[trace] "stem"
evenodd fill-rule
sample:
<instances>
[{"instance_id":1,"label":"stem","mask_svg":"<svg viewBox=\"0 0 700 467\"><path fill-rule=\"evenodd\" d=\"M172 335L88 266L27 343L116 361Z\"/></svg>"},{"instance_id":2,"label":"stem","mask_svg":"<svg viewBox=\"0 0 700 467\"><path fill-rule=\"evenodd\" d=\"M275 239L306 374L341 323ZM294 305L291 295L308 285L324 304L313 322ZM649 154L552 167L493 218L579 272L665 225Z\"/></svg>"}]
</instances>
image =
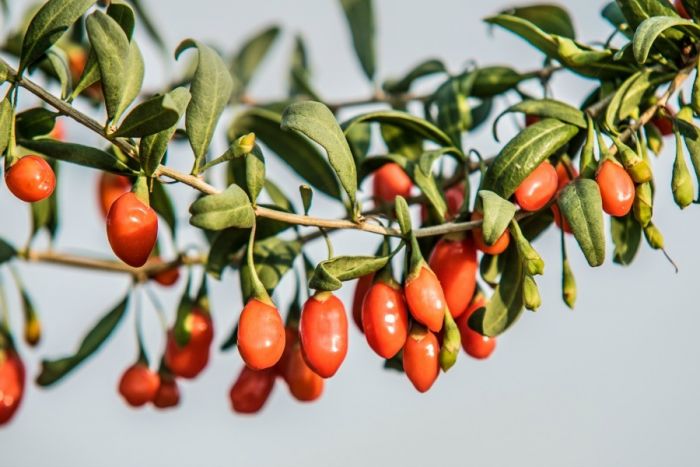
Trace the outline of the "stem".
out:
<instances>
[{"instance_id":1,"label":"stem","mask_svg":"<svg viewBox=\"0 0 700 467\"><path fill-rule=\"evenodd\" d=\"M274 306L270 297L266 289L260 279L255 268L254 257L253 253L256 231L256 222L254 222L252 226L249 238L246 256L247 265L249 269L251 286L252 292L251 297L269 305Z\"/></svg>"}]
</instances>

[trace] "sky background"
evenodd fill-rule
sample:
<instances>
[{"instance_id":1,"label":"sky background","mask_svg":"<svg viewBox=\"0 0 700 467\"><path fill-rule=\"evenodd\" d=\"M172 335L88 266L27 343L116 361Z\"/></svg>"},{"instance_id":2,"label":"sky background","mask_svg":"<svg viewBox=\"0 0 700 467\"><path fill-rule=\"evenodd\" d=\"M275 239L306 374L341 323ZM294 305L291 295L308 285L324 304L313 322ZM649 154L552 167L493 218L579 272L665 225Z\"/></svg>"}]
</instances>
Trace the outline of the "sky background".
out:
<instances>
[{"instance_id":1,"label":"sky background","mask_svg":"<svg viewBox=\"0 0 700 467\"><path fill-rule=\"evenodd\" d=\"M689 466L700 457L700 406L696 398L700 390L697 283L700 249L695 248L700 222L695 205L682 213L672 202L669 186L673 152L667 149L655 163L657 182L655 221L665 235L668 251L681 268L678 275L660 253L643 245L632 267L623 268L608 261L600 268L590 270L571 237L567 242L580 293L575 311L568 310L560 300L559 232L552 228L535 243L547 263L545 276L538 280L544 303L537 313L524 312L518 324L499 338L496 351L488 361L475 361L462 354L454 370L441 376L429 394L418 394L402 374L385 371L354 326L350 331L350 353L336 377L327 381L324 395L316 404L297 404L279 382L263 412L252 418L231 413L227 393L242 365L238 352L214 353L210 366L195 382L182 382L183 404L175 411L128 408L116 393L117 380L136 355L132 312L105 347L63 382L47 390L29 384L22 408L10 425L0 429L0 464L7 467L152 466L344 466L369 465L592 466ZM151 0L145 2L164 33L171 51L182 38L192 37L216 44L229 53L254 31L276 22L284 33L252 84L251 94L262 99L280 97L284 91L293 36L300 31L306 40L317 90L329 100L359 98L371 92L352 51L349 35L338 2L313 0L283 1ZM479 64L507 64L523 71L540 67L542 57L516 37L498 29L491 34L481 20L514 2L441 0L423 1L377 0L379 77L397 77L421 60L437 56L455 73L472 60ZM37 351L20 348L31 380L36 376L40 358L70 354L88 327L122 297L128 286L128 278L102 273L22 263L20 269L43 320L45 335ZM64 221L55 246L57 250L111 256L95 196L97 172L63 164L58 187ZM226 337L241 307L237 275L229 271L212 289L217 345ZM610 28L598 14L603 1L562 1L571 12L580 38L586 41L606 40ZM29 230L28 208L0 187L0 236L23 245ZM167 69L141 30L136 33L147 59L146 88L157 88L181 69L171 58ZM555 98L578 103L594 83L557 75L552 83ZM377 238L356 233L335 235L337 253L373 251ZM187 224L185 205L193 197L190 189L175 187L171 193L180 202L183 226L178 248L202 242ZM150 306L144 306L144 323L150 353L157 356L164 345L157 318ZM270 176L295 196L298 182L280 162L268 156ZM466 137L465 144L490 155L499 149L486 129ZM184 280L175 289L156 289L171 317ZM174 149L169 162L185 171L192 162L186 145ZM342 215L338 207L319 196L313 213L329 217ZM86 144L102 144L95 136L69 125L68 139ZM275 298L283 309L289 301L289 284L285 282ZM22 324L15 294L10 293L15 330ZM339 292L349 308L354 285L350 283ZM11 0L14 17L29 1ZM504 122L501 135L513 134L514 125ZM324 254L318 243L311 250L317 260ZM223 137L218 137L213 152L224 150ZM22 96L21 102L30 106L31 98ZM36 246L46 247L45 237Z\"/></svg>"}]
</instances>

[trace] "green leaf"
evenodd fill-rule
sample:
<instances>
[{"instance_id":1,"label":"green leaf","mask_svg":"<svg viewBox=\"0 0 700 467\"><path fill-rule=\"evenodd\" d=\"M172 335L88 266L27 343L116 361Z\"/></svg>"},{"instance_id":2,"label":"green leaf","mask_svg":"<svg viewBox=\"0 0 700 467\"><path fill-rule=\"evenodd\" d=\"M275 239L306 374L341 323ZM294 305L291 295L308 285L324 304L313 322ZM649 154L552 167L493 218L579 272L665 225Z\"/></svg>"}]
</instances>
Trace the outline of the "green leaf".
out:
<instances>
[{"instance_id":1,"label":"green leaf","mask_svg":"<svg viewBox=\"0 0 700 467\"><path fill-rule=\"evenodd\" d=\"M664 76L659 73L653 73L648 70L641 70L632 75L618 88L608 106L606 111L605 122L609 129L616 130L617 123L629 117L637 117L640 111L639 107L642 102L648 95L653 93L656 85L668 78L668 76Z\"/></svg>"},{"instance_id":2,"label":"green leaf","mask_svg":"<svg viewBox=\"0 0 700 467\"><path fill-rule=\"evenodd\" d=\"M577 134L579 129L575 126L554 119L546 118L526 128L507 143L500 152L485 174L482 187L488 190L493 191L503 198L509 198L524 179L545 160L563 146Z\"/></svg>"},{"instance_id":3,"label":"green leaf","mask_svg":"<svg viewBox=\"0 0 700 467\"><path fill-rule=\"evenodd\" d=\"M442 61L435 59L428 59L416 65L401 78L400 79L386 80L382 86L385 92L392 94L401 94L409 92L412 84L419 79L434 74L447 72L446 68Z\"/></svg>"},{"instance_id":4,"label":"green leaf","mask_svg":"<svg viewBox=\"0 0 700 467\"><path fill-rule=\"evenodd\" d=\"M508 113L513 112L520 112L528 115L537 116L541 118L551 118L559 120L562 122L582 128L587 128L587 122L584 112L566 103L551 99L542 99L538 100L524 100L511 106L498 115L493 124L493 130L494 138L498 140L497 131L497 125L501 118Z\"/></svg>"},{"instance_id":5,"label":"green leaf","mask_svg":"<svg viewBox=\"0 0 700 467\"><path fill-rule=\"evenodd\" d=\"M231 71L236 80L236 93L239 94L243 93L259 66L265 58L280 33L280 28L277 26L271 26L256 34L245 42L231 62Z\"/></svg>"},{"instance_id":6,"label":"green leaf","mask_svg":"<svg viewBox=\"0 0 700 467\"><path fill-rule=\"evenodd\" d=\"M461 138L462 132L467 130L471 124L471 113L467 97L475 76L474 74L469 74L470 78L467 82L466 86L462 86L463 82L459 77L450 79L440 86L434 94L432 100L435 104L437 108L437 115L436 122L441 129L449 136L454 146L461 149L462 145Z\"/></svg>"},{"instance_id":7,"label":"green leaf","mask_svg":"<svg viewBox=\"0 0 700 467\"><path fill-rule=\"evenodd\" d=\"M334 169L352 205L356 205L357 177L357 172L353 156L346 138L332 112L323 103L312 101L294 103L287 107L282 115L281 127L285 130L290 130L306 137L319 144L326 150L331 165Z\"/></svg>"},{"instance_id":8,"label":"green leaf","mask_svg":"<svg viewBox=\"0 0 700 467\"><path fill-rule=\"evenodd\" d=\"M294 132L283 131L280 126L282 121L281 115L275 112L258 108L252 108L238 115L234 120L229 128L227 136L230 142L243 135L251 132L255 133L257 139L261 141L291 167L294 171L314 188L334 198L340 198L340 190L333 170L326 159L313 143L304 137Z\"/></svg>"},{"instance_id":9,"label":"green leaf","mask_svg":"<svg viewBox=\"0 0 700 467\"><path fill-rule=\"evenodd\" d=\"M177 124L180 117L178 102L169 94L152 97L135 107L124 119L121 125L114 134L115 137L132 137L139 138L154 134L172 127ZM183 88L177 88L183 91L186 92Z\"/></svg>"},{"instance_id":10,"label":"green leaf","mask_svg":"<svg viewBox=\"0 0 700 467\"><path fill-rule=\"evenodd\" d=\"M633 48L634 56L639 64L644 64L647 60L649 54L656 40L666 29L682 27L696 38L700 37L700 27L692 21L677 17L663 16L649 18L643 21L636 30L633 39Z\"/></svg>"},{"instance_id":11,"label":"green leaf","mask_svg":"<svg viewBox=\"0 0 700 467\"><path fill-rule=\"evenodd\" d=\"M49 0L36 13L27 27L22 43L18 73L20 74L30 65L42 56L68 29L74 23L94 4L96 0Z\"/></svg>"},{"instance_id":12,"label":"green leaf","mask_svg":"<svg viewBox=\"0 0 700 467\"><path fill-rule=\"evenodd\" d=\"M380 127L382 137L390 153L398 154L404 156L410 160L417 160L423 153L423 139L418 135L400 127L387 124L381 124ZM359 126L369 126L368 124L352 125L349 130L346 131L346 135L350 133Z\"/></svg>"},{"instance_id":13,"label":"green leaf","mask_svg":"<svg viewBox=\"0 0 700 467\"><path fill-rule=\"evenodd\" d=\"M673 165L672 178L671 185L674 201L682 210L693 202L694 190L690 174L685 159L680 133L677 129L675 132L676 150L676 154Z\"/></svg>"},{"instance_id":14,"label":"green leaf","mask_svg":"<svg viewBox=\"0 0 700 467\"><path fill-rule=\"evenodd\" d=\"M10 244L2 238L0 236L0 265L10 260L16 256L17 252L15 248Z\"/></svg>"},{"instance_id":15,"label":"green leaf","mask_svg":"<svg viewBox=\"0 0 700 467\"><path fill-rule=\"evenodd\" d=\"M476 310L468 320L469 327L486 336L493 337L501 334L513 324L521 314L524 304L522 289L525 274L516 248L510 247L504 254L498 256L505 256L505 263L501 279L486 307Z\"/></svg>"},{"instance_id":16,"label":"green leaf","mask_svg":"<svg viewBox=\"0 0 700 467\"><path fill-rule=\"evenodd\" d=\"M563 8L559 6L542 4L522 7L518 7L502 12L523 19L524 19L534 24L545 32L574 39L575 35L574 27L569 13Z\"/></svg>"},{"instance_id":17,"label":"green leaf","mask_svg":"<svg viewBox=\"0 0 700 467\"><path fill-rule=\"evenodd\" d=\"M134 100L139 96L143 82L145 70L143 57L139 48L136 42L132 41L129 46L129 50L126 63L126 68L127 72L124 77L125 81L123 85L123 89L122 96L117 106L114 118L116 122Z\"/></svg>"},{"instance_id":18,"label":"green leaf","mask_svg":"<svg viewBox=\"0 0 700 467\"><path fill-rule=\"evenodd\" d=\"M55 238L58 229L59 221L59 212L57 202L57 190L54 190L49 197L31 204L32 231L31 235L32 239L43 228L47 229L51 238ZM51 166L57 176L58 174L58 167L56 161L50 159L48 162Z\"/></svg>"},{"instance_id":19,"label":"green leaf","mask_svg":"<svg viewBox=\"0 0 700 467\"><path fill-rule=\"evenodd\" d=\"M127 309L128 299L128 295L113 309L100 319L92 329L87 334L82 341L77 351L74 355L54 360L43 360L41 363L41 370L35 382L40 386L49 386L57 382L68 374L81 363L97 351L110 336L122 319Z\"/></svg>"},{"instance_id":20,"label":"green leaf","mask_svg":"<svg viewBox=\"0 0 700 467\"><path fill-rule=\"evenodd\" d=\"M522 81L527 78L527 75L522 75L508 66L489 66L489 67L479 68L469 73L475 75L469 95L482 98L496 96L514 88Z\"/></svg>"},{"instance_id":21,"label":"green leaf","mask_svg":"<svg viewBox=\"0 0 700 467\"><path fill-rule=\"evenodd\" d=\"M149 198L151 206L161 218L165 221L169 228L173 238L176 238L177 216L172 201L165 188L164 184L156 180L153 183Z\"/></svg>"},{"instance_id":22,"label":"green leaf","mask_svg":"<svg viewBox=\"0 0 700 467\"><path fill-rule=\"evenodd\" d=\"M345 135L351 149L356 165L359 165L367 156L371 142L371 124L365 124L363 125L354 125Z\"/></svg>"},{"instance_id":23,"label":"green leaf","mask_svg":"<svg viewBox=\"0 0 700 467\"><path fill-rule=\"evenodd\" d=\"M70 94L72 85L72 80L67 57L64 51L57 47L51 47L46 53L46 62L58 79L61 86L61 99L67 99Z\"/></svg>"},{"instance_id":24,"label":"green leaf","mask_svg":"<svg viewBox=\"0 0 700 467\"><path fill-rule=\"evenodd\" d=\"M272 180L267 179L264 184L264 188L266 192L274 204L281 209L288 212L295 212L294 207L291 202L284 193L278 185L271 181Z\"/></svg>"},{"instance_id":25,"label":"green leaf","mask_svg":"<svg viewBox=\"0 0 700 467\"><path fill-rule=\"evenodd\" d=\"M162 51L166 51L166 47L165 43L157 29L151 20L150 16L147 12L143 7L140 0L127 0L134 8L138 14L140 18L140 24L143 25L146 31L151 38Z\"/></svg>"},{"instance_id":26,"label":"green leaf","mask_svg":"<svg viewBox=\"0 0 700 467\"><path fill-rule=\"evenodd\" d=\"M490 24L494 24L504 28L523 38L545 54L550 57L556 57L558 54L558 47L556 41L547 33L528 20L511 15L505 14L500 14L495 16L486 18L485 21Z\"/></svg>"},{"instance_id":27,"label":"green leaf","mask_svg":"<svg viewBox=\"0 0 700 467\"><path fill-rule=\"evenodd\" d=\"M255 220L255 215L254 210L248 197L243 189L236 185L231 185L223 192L216 194L203 196L194 202L190 207L190 223L195 226L203 229L214 230L222 230L229 227L248 228L252 227Z\"/></svg>"},{"instance_id":28,"label":"green leaf","mask_svg":"<svg viewBox=\"0 0 700 467\"><path fill-rule=\"evenodd\" d=\"M187 39L178 46L175 54L176 60L183 51L195 46L198 50L198 58L197 67L190 86L191 98L187 108L186 117L186 132L195 156L195 161L192 173L197 174L204 160L218 121L231 96L233 89L233 80L221 57L211 48L195 40Z\"/></svg>"},{"instance_id":29,"label":"green leaf","mask_svg":"<svg viewBox=\"0 0 700 467\"><path fill-rule=\"evenodd\" d=\"M26 110L16 115L15 130L18 138L32 138L49 134L54 128L57 114L43 107L38 107Z\"/></svg>"},{"instance_id":30,"label":"green leaf","mask_svg":"<svg viewBox=\"0 0 700 467\"><path fill-rule=\"evenodd\" d=\"M690 125L693 125L693 120L692 111L687 107L683 107L678 112L676 121L689 153L696 177L696 179L700 184L700 132L696 131L692 131Z\"/></svg>"},{"instance_id":31,"label":"green leaf","mask_svg":"<svg viewBox=\"0 0 700 467\"><path fill-rule=\"evenodd\" d=\"M8 98L6 96L0 103L0 158L4 155L10 143L12 124L15 117L14 110Z\"/></svg>"},{"instance_id":32,"label":"green leaf","mask_svg":"<svg viewBox=\"0 0 700 467\"><path fill-rule=\"evenodd\" d=\"M558 204L561 211L568 222L579 245L590 266L599 266L605 261L605 237L603 227L602 202L599 188L596 182L590 179L577 179L564 187L559 195Z\"/></svg>"},{"instance_id":33,"label":"green leaf","mask_svg":"<svg viewBox=\"0 0 700 467\"><path fill-rule=\"evenodd\" d=\"M173 326L173 336L176 343L179 347L183 347L187 345L191 336L191 331L186 324L190 315L192 314L194 307L194 303L190 296L190 289L192 277L190 273L188 279L188 283L184 290L177 308L176 317Z\"/></svg>"},{"instance_id":34,"label":"green leaf","mask_svg":"<svg viewBox=\"0 0 700 467\"><path fill-rule=\"evenodd\" d=\"M639 248L641 240L641 227L631 213L623 217L610 217L611 223L611 235L614 245L613 258L613 262L623 265L629 265L633 260Z\"/></svg>"},{"instance_id":35,"label":"green leaf","mask_svg":"<svg viewBox=\"0 0 700 467\"><path fill-rule=\"evenodd\" d=\"M483 238L487 245L491 245L495 243L507 229L516 211L516 206L512 203L502 198L497 194L491 191L481 189L478 193L483 207L483 223L481 228L483 233Z\"/></svg>"},{"instance_id":36,"label":"green leaf","mask_svg":"<svg viewBox=\"0 0 700 467\"><path fill-rule=\"evenodd\" d=\"M377 122L381 124L388 124L403 129L408 133L412 133L417 135L424 139L430 140L442 146L453 146L451 138L440 129L426 120L412 115L408 113L399 111L384 110L371 112L359 115L347 121L342 124L343 131L347 133L354 125L367 122Z\"/></svg>"},{"instance_id":37,"label":"green leaf","mask_svg":"<svg viewBox=\"0 0 700 467\"><path fill-rule=\"evenodd\" d=\"M206 271L217 279L220 279L224 269L228 266L233 266L233 256L244 247L247 242L249 234L249 229L229 228L218 232L211 243L210 250L207 259Z\"/></svg>"},{"instance_id":38,"label":"green leaf","mask_svg":"<svg viewBox=\"0 0 700 467\"><path fill-rule=\"evenodd\" d=\"M139 163L134 159L126 157L122 159L113 154L89 146L85 146L73 143L65 143L48 139L40 139L38 140L19 140L18 143L25 148L32 150L52 158L100 170L126 175L136 175L139 171Z\"/></svg>"},{"instance_id":39,"label":"green leaf","mask_svg":"<svg viewBox=\"0 0 700 467\"><path fill-rule=\"evenodd\" d=\"M601 12L601 16L608 20L612 25L619 29L624 25L627 21L623 14L621 9L615 1L612 1L603 8Z\"/></svg>"},{"instance_id":40,"label":"green leaf","mask_svg":"<svg viewBox=\"0 0 700 467\"><path fill-rule=\"evenodd\" d=\"M442 194L441 190L433 174L432 168L435 161L445 154L450 151L457 151L453 148L426 151L416 162L409 162L406 167L407 172L429 202L441 219L444 219L447 211L447 206Z\"/></svg>"},{"instance_id":41,"label":"green leaf","mask_svg":"<svg viewBox=\"0 0 700 467\"><path fill-rule=\"evenodd\" d=\"M375 50L375 24L372 0L340 0L346 18L351 31L354 48L356 54L368 79L373 80L375 72L376 51Z\"/></svg>"},{"instance_id":42,"label":"green leaf","mask_svg":"<svg viewBox=\"0 0 700 467\"><path fill-rule=\"evenodd\" d=\"M146 175L152 176L159 166L167 150L168 145L176 130L177 121L169 128L161 131L156 134L147 136L140 140L139 151L141 162L144 168ZM185 87L179 87L167 93L167 95L178 115L178 120L184 113L190 100L190 93Z\"/></svg>"},{"instance_id":43,"label":"green leaf","mask_svg":"<svg viewBox=\"0 0 700 467\"><path fill-rule=\"evenodd\" d=\"M301 244L297 241L289 241L280 239L276 237L272 237L255 243L253 254L255 269L261 281L269 294L272 294L282 278L292 267L294 261L301 251ZM241 289L244 303L248 301L252 293L250 286L250 271L247 264L242 264L239 276L240 276Z\"/></svg>"},{"instance_id":44,"label":"green leaf","mask_svg":"<svg viewBox=\"0 0 700 467\"><path fill-rule=\"evenodd\" d=\"M355 256L338 256L319 263L309 281L309 287L316 290L329 291L334 291L342 288L342 282L352 280L373 273L377 271L386 265L391 257Z\"/></svg>"},{"instance_id":45,"label":"green leaf","mask_svg":"<svg viewBox=\"0 0 700 467\"><path fill-rule=\"evenodd\" d=\"M308 62L306 48L301 34L295 37L295 45L292 53L289 76L289 95L292 97L301 96L305 96L313 100L321 100L311 86L311 72Z\"/></svg>"},{"instance_id":46,"label":"green leaf","mask_svg":"<svg viewBox=\"0 0 700 467\"><path fill-rule=\"evenodd\" d=\"M86 29L97 58L108 117L110 121L114 119L125 92L128 72L128 61L130 45L128 38L119 24L114 19L99 11L95 11L86 19Z\"/></svg>"},{"instance_id":47,"label":"green leaf","mask_svg":"<svg viewBox=\"0 0 700 467\"><path fill-rule=\"evenodd\" d=\"M236 158L231 161L231 166L236 184L244 187L247 194L254 205L265 182L265 162L262 151L256 144L251 152L241 157Z\"/></svg>"}]
</instances>

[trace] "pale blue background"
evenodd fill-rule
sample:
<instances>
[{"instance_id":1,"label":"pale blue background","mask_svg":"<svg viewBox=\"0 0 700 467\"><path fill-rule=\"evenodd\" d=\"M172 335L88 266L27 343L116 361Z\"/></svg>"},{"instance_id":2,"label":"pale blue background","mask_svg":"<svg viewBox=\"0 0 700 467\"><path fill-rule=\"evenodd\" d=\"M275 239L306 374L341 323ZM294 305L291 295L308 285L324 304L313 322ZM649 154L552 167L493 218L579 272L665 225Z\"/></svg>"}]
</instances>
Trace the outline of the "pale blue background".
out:
<instances>
[{"instance_id":1,"label":"pale blue background","mask_svg":"<svg viewBox=\"0 0 700 467\"><path fill-rule=\"evenodd\" d=\"M547 273L540 281L544 304L536 314L526 312L517 326L503 336L493 357L484 363L464 358L425 395L419 395L402 375L381 370L381 364L353 327L348 358L317 404L305 405L294 402L280 383L264 411L256 417L237 416L230 412L227 392L242 363L237 353L217 354L199 380L182 384L183 404L177 411L129 410L115 392L120 372L135 359L132 314L102 352L62 383L46 391L30 385L22 408L11 425L0 430L0 465L10 467L58 466L323 466L389 465L572 466L696 466L699 456L700 385L697 290L700 251L695 247L700 226L695 205L681 213L672 203L669 187L673 151L665 151L656 164L658 189L655 221L665 234L669 251L681 268L676 275L660 253L643 246L633 267L623 268L610 263L591 271L570 238L569 245L579 287L578 308L572 313L560 302L559 234L552 228L536 245L547 262ZM258 28L277 21L284 29L284 36L262 68L250 92L265 99L282 95L293 34L301 30L307 41L318 90L329 99L358 98L371 92L351 51L349 36L336 1L282 1L151 0L147 3L173 50L180 39L191 36L217 44L229 51ZM512 35L498 30L491 36L480 19L507 6L511 1L423 1L378 0L380 77L396 76L424 58L438 56L456 72L472 59L482 64L505 63L525 71L539 66L542 57ZM115 275L39 265L21 266L44 322L45 338L37 351L21 350L33 379L41 356L58 356L71 352L88 325L120 298L128 281ZM64 165L58 192L65 209L63 226L56 247L62 251L86 251L110 256L94 195L96 173ZM214 289L213 306L219 344L241 308L236 277L230 273ZM22 245L28 231L27 208L1 188L0 193L0 235ZM601 1L568 0L579 34L585 40L604 40L610 30L598 13ZM578 102L593 84L570 76L553 80L554 96ZM346 234L335 237L339 252L368 252L377 241L374 237ZM147 87L153 88L163 81L161 62L140 30L148 62ZM145 322L151 353L161 352L162 340L155 314L146 307ZM489 154L499 149L485 130L467 138L467 145ZM68 138L91 144L102 143L93 136L71 125ZM170 158L176 166L186 170L191 163L185 145ZM327 216L341 215L338 209L319 198L314 212ZM290 174L278 161L270 160L270 172L277 181ZM159 291L170 312L179 291ZM183 205L192 197L189 189L172 190ZM186 228L179 247L200 240ZM16 328L20 323L16 297L11 293ZM278 302L287 304L289 290L283 286ZM347 286L340 294L349 305L352 286ZM298 179L285 184L293 196ZM28 1L12 0L15 12ZM513 130L511 122L503 124L503 134ZM317 243L313 254L319 259L323 252Z\"/></svg>"}]
</instances>

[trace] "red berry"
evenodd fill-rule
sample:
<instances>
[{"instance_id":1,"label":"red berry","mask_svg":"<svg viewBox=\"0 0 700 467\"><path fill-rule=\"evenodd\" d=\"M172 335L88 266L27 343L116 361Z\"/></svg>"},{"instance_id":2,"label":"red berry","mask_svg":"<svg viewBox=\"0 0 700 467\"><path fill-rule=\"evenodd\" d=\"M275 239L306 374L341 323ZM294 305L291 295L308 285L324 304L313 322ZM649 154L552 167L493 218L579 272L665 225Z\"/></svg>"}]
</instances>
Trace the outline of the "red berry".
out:
<instances>
[{"instance_id":1,"label":"red berry","mask_svg":"<svg viewBox=\"0 0 700 467\"><path fill-rule=\"evenodd\" d=\"M186 319L184 326L190 331L190 338L187 344L179 347L171 330L168 334L165 355L165 363L173 374L179 377L191 379L195 377L201 373L208 363L209 358L210 346L213 339L213 328L211 317L199 310L194 310Z\"/></svg>"},{"instance_id":2,"label":"red berry","mask_svg":"<svg viewBox=\"0 0 700 467\"><path fill-rule=\"evenodd\" d=\"M324 379L314 372L306 363L298 338L298 334L294 329L287 328L287 345L283 356L278 367L279 373L288 385L290 392L295 399L302 402L309 402L318 399L322 394L324 386Z\"/></svg>"},{"instance_id":3,"label":"red berry","mask_svg":"<svg viewBox=\"0 0 700 467\"><path fill-rule=\"evenodd\" d=\"M404 197L409 197L413 184L410 178L398 164L394 163L387 163L374 172L373 182L374 196L378 199L384 202L393 202L396 196L400 195Z\"/></svg>"},{"instance_id":4,"label":"red berry","mask_svg":"<svg viewBox=\"0 0 700 467\"><path fill-rule=\"evenodd\" d=\"M673 120L667 115L674 115L675 112L670 107L666 106L664 108L666 116L658 112L651 120L651 123L658 129L662 136L668 136L673 134Z\"/></svg>"},{"instance_id":5,"label":"red berry","mask_svg":"<svg viewBox=\"0 0 700 467\"><path fill-rule=\"evenodd\" d=\"M285 329L278 310L274 306L265 303L255 298L251 298L247 303L240 316L238 327L238 349L246 365L256 370L260 370L272 367L279 361L285 347Z\"/></svg>"},{"instance_id":6,"label":"red berry","mask_svg":"<svg viewBox=\"0 0 700 467\"><path fill-rule=\"evenodd\" d=\"M373 284L365 297L362 309L362 322L368 344L378 355L386 359L393 357L401 350L405 343L408 332L408 315L403 295L398 285L382 282L381 280Z\"/></svg>"},{"instance_id":7,"label":"red berry","mask_svg":"<svg viewBox=\"0 0 700 467\"><path fill-rule=\"evenodd\" d=\"M163 286L168 287L174 285L179 279L180 275L179 268L173 267L159 272L153 276L153 280L159 284ZM151 260L151 264L155 265L159 265L164 263L161 258L155 258Z\"/></svg>"},{"instance_id":8,"label":"red berry","mask_svg":"<svg viewBox=\"0 0 700 467\"><path fill-rule=\"evenodd\" d=\"M48 197L53 193L56 184L56 180L54 172L50 165L41 157L34 155L29 155L21 158L8 169L5 178L8 189L19 199L26 202L35 202L40 201Z\"/></svg>"},{"instance_id":9,"label":"red berry","mask_svg":"<svg viewBox=\"0 0 700 467\"><path fill-rule=\"evenodd\" d=\"M411 314L415 320L426 326L433 332L438 332L442 327L445 314L448 310L448 305L441 284L433 271L427 265L422 267L417 274L408 278L405 283L404 290L406 301Z\"/></svg>"},{"instance_id":10,"label":"red berry","mask_svg":"<svg viewBox=\"0 0 700 467\"><path fill-rule=\"evenodd\" d=\"M553 166L547 161L544 161L527 177L521 183L515 192L515 198L521 208L527 211L537 211L543 208L551 199L557 191L558 181L557 173Z\"/></svg>"},{"instance_id":11,"label":"red berry","mask_svg":"<svg viewBox=\"0 0 700 467\"><path fill-rule=\"evenodd\" d=\"M244 366L235 382L230 390L229 395L230 400L233 411L242 414L252 414L260 411L268 399L274 385L276 375L274 369L256 370Z\"/></svg>"},{"instance_id":12,"label":"red berry","mask_svg":"<svg viewBox=\"0 0 700 467\"><path fill-rule=\"evenodd\" d=\"M348 327L346 314L343 304L336 296L329 292L318 292L305 302L302 310L299 328L299 333L303 355L306 362L313 371L324 378L332 377L338 370L345 358L348 347Z\"/></svg>"},{"instance_id":13,"label":"red berry","mask_svg":"<svg viewBox=\"0 0 700 467\"><path fill-rule=\"evenodd\" d=\"M465 352L472 357L478 359L484 359L490 356L494 350L496 345L496 338L492 338L484 336L475 331L468 326L469 317L478 309L486 305L484 297L480 294L472 303L463 315L458 318L456 322L460 332L462 346Z\"/></svg>"},{"instance_id":14,"label":"red berry","mask_svg":"<svg viewBox=\"0 0 700 467\"><path fill-rule=\"evenodd\" d=\"M352 312L354 321L359 330L363 333L362 316L362 307L363 301L370 287L372 286L375 274L371 273L359 278L356 284L353 299L353 305Z\"/></svg>"},{"instance_id":15,"label":"red berry","mask_svg":"<svg viewBox=\"0 0 700 467\"><path fill-rule=\"evenodd\" d=\"M168 379L161 377L159 386L153 401L153 403L156 407L161 409L175 407L179 405L180 397L180 391L174 378L168 378Z\"/></svg>"},{"instance_id":16,"label":"red berry","mask_svg":"<svg viewBox=\"0 0 700 467\"><path fill-rule=\"evenodd\" d=\"M157 216L154 210L140 201L134 193L130 192L121 196L115 201L110 209L107 219L107 233L110 244L115 254L126 263L133 267L139 267L145 264L153 249L157 238L158 223Z\"/></svg>"},{"instance_id":17,"label":"red berry","mask_svg":"<svg viewBox=\"0 0 700 467\"><path fill-rule=\"evenodd\" d=\"M18 355L13 350L0 350L0 426L8 423L13 417L20 405L24 394L25 372L24 366Z\"/></svg>"},{"instance_id":18,"label":"red berry","mask_svg":"<svg viewBox=\"0 0 700 467\"><path fill-rule=\"evenodd\" d=\"M148 402L153 401L160 385L160 379L158 374L152 371L145 365L141 363L136 363L125 371L120 380L118 390L130 406L137 407L142 406Z\"/></svg>"},{"instance_id":19,"label":"red berry","mask_svg":"<svg viewBox=\"0 0 700 467\"><path fill-rule=\"evenodd\" d=\"M691 17L687 11L684 5L682 0L674 0L674 6L679 15L680 16L685 19L691 19Z\"/></svg>"},{"instance_id":20,"label":"red berry","mask_svg":"<svg viewBox=\"0 0 700 467\"><path fill-rule=\"evenodd\" d=\"M596 176L596 181L600 189L603 210L612 216L620 217L625 215L631 210L635 196L635 188L634 183L629 175L623 167L607 159L600 167Z\"/></svg>"},{"instance_id":21,"label":"red berry","mask_svg":"<svg viewBox=\"0 0 700 467\"><path fill-rule=\"evenodd\" d=\"M429 390L439 375L439 346L437 337L431 332L421 327L412 330L406 341L403 351L403 367L406 374L410 381L419 392L423 393Z\"/></svg>"},{"instance_id":22,"label":"red berry","mask_svg":"<svg viewBox=\"0 0 700 467\"><path fill-rule=\"evenodd\" d=\"M467 235L460 239L441 238L435 246L429 260L429 265L439 280L443 290L448 307L454 318L458 317L467 309L476 288L477 257L475 244L471 236Z\"/></svg>"},{"instance_id":23,"label":"red berry","mask_svg":"<svg viewBox=\"0 0 700 467\"><path fill-rule=\"evenodd\" d=\"M131 190L132 184L128 177L107 172L102 172L99 179L98 190L100 208L104 218L106 218L113 203L121 196Z\"/></svg>"},{"instance_id":24,"label":"red berry","mask_svg":"<svg viewBox=\"0 0 700 467\"><path fill-rule=\"evenodd\" d=\"M495 241L493 245L487 245L483 237L483 233L481 228L474 228L472 233L476 247L483 252L490 255L497 255L502 253L506 250L510 243L510 234L508 230L505 230L503 234ZM472 221L483 219L483 214L475 211L471 216Z\"/></svg>"}]
</instances>

